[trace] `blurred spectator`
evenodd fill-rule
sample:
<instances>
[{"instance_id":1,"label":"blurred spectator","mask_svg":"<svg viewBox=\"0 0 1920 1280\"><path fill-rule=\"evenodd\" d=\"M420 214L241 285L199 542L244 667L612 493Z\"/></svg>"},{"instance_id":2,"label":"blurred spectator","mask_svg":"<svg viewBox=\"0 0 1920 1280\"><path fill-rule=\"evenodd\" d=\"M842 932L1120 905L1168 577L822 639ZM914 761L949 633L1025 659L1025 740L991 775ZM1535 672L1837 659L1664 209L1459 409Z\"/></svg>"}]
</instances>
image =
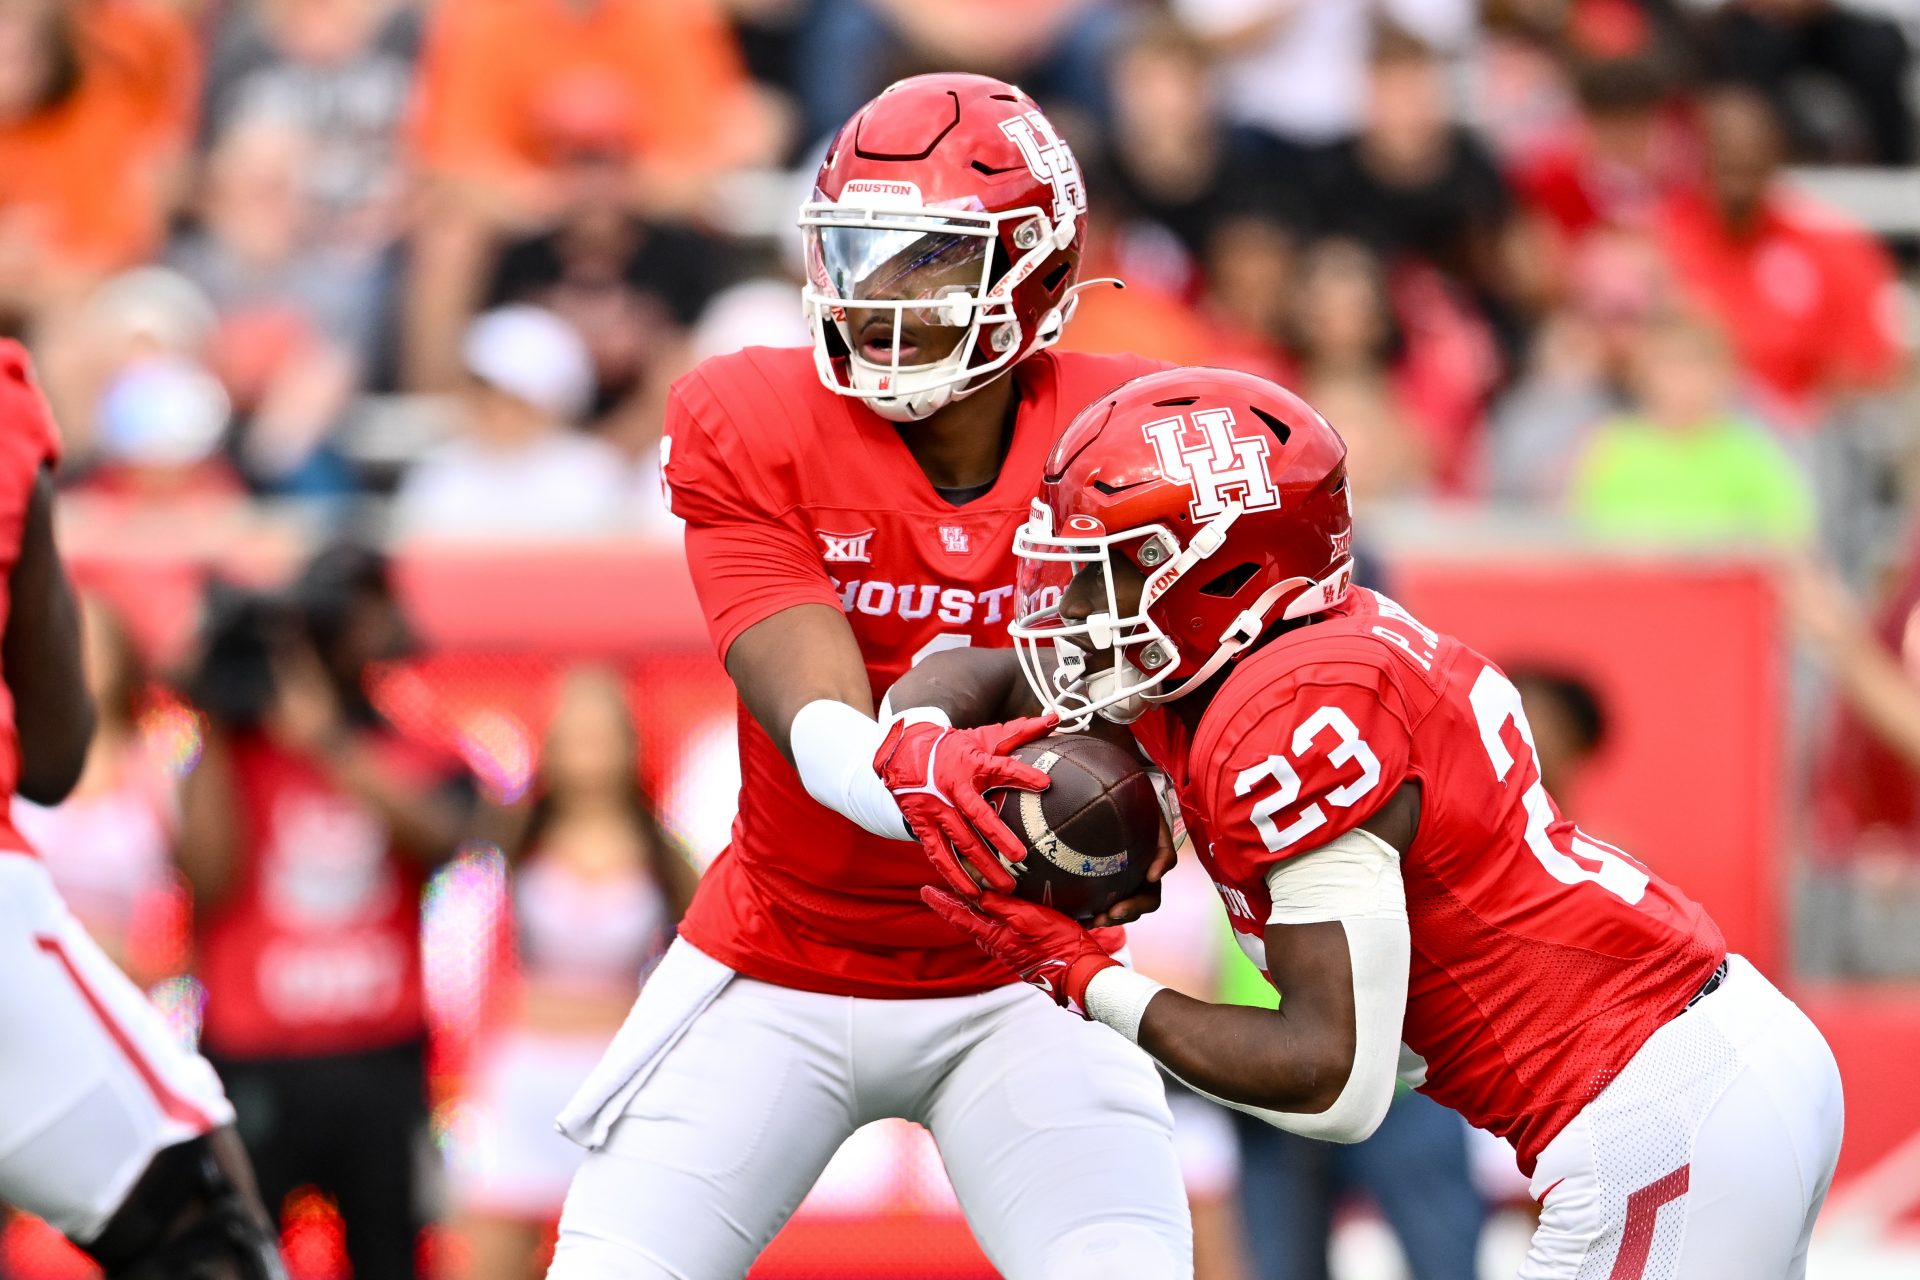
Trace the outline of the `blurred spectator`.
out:
<instances>
[{"instance_id":1,"label":"blurred spectator","mask_svg":"<svg viewBox=\"0 0 1920 1280\"><path fill-rule=\"evenodd\" d=\"M1577 76L1580 110L1578 118L1552 143L1520 161L1510 173L1517 194L1543 236L1539 247L1549 260L1538 268L1554 285L1565 273L1565 262L1586 235L1603 228L1646 228L1651 222L1663 197L1690 184L1696 168L1694 139L1662 67L1648 59L1614 59L1583 65Z\"/></svg>"},{"instance_id":2,"label":"blurred spectator","mask_svg":"<svg viewBox=\"0 0 1920 1280\"><path fill-rule=\"evenodd\" d=\"M209 158L199 231L182 239L172 250L171 263L206 291L219 319L208 345L208 359L223 380L242 424L234 452L256 490L268 492L332 492L348 488L352 477L328 447L330 433L341 421L369 358L379 306L376 263L368 257L329 247L317 238L316 205L308 197L308 175L317 160L313 137L297 128L255 117L224 134Z\"/></svg>"},{"instance_id":3,"label":"blurred spectator","mask_svg":"<svg viewBox=\"0 0 1920 1280\"><path fill-rule=\"evenodd\" d=\"M811 333L793 299L801 286L796 280L777 276L759 276L731 285L714 296L702 312L689 338L689 361L696 363L715 355L730 353L750 345L781 346L805 346L811 342Z\"/></svg>"},{"instance_id":4,"label":"blurred spectator","mask_svg":"<svg viewBox=\"0 0 1920 1280\"><path fill-rule=\"evenodd\" d=\"M1292 292L1296 274L1298 250L1295 232L1272 218L1241 216L1223 221L1212 233L1207 248L1205 285L1207 305L1219 323L1253 341L1280 347L1291 337Z\"/></svg>"},{"instance_id":5,"label":"blurred spectator","mask_svg":"<svg viewBox=\"0 0 1920 1280\"><path fill-rule=\"evenodd\" d=\"M1396 275L1415 262L1433 269L1493 320L1510 324L1505 257L1513 226L1511 193L1482 143L1453 121L1444 64L1433 48L1401 29L1386 24L1375 38L1366 81L1365 115L1358 133L1327 151L1315 192L1315 221L1320 232L1350 236L1368 245Z\"/></svg>"},{"instance_id":6,"label":"blurred spectator","mask_svg":"<svg viewBox=\"0 0 1920 1280\"><path fill-rule=\"evenodd\" d=\"M682 850L667 836L638 780L639 743L624 689L613 673L585 669L568 676L549 725L535 794L507 847L520 977L507 1018L476 1051L468 1123L452 1156L455 1196L473 1280L526 1280L543 1229L558 1218L573 1171L586 1153L554 1130L552 1123L625 1019L643 976L660 955L693 892L696 874Z\"/></svg>"},{"instance_id":7,"label":"blurred spectator","mask_svg":"<svg viewBox=\"0 0 1920 1280\"><path fill-rule=\"evenodd\" d=\"M717 8L726 18L747 69L754 80L789 109L797 111L803 77L807 70L801 55L801 40L815 6L814 0L717 0ZM793 140L803 147L814 141L813 136L798 136ZM806 135L809 131L796 127L795 134Z\"/></svg>"},{"instance_id":8,"label":"blurred spectator","mask_svg":"<svg viewBox=\"0 0 1920 1280\"><path fill-rule=\"evenodd\" d=\"M1802 161L1902 165L1914 162L1914 112L1908 98L1913 66L1908 40L1897 20L1833 0L1706 0L1717 7L1706 30L1714 70L1766 94L1786 124L1794 156Z\"/></svg>"},{"instance_id":9,"label":"blurred spectator","mask_svg":"<svg viewBox=\"0 0 1920 1280\"><path fill-rule=\"evenodd\" d=\"M416 390L445 390L457 382L459 334L484 295L497 235L536 226L552 217L560 201L552 140L567 137L576 118L616 121L630 161L621 190L632 209L658 217L689 218L705 209L717 176L740 164L771 161L782 147L742 69L729 33L708 0L493 0L438 6L432 17L412 131L418 160L430 182L411 244L403 333L407 383Z\"/></svg>"},{"instance_id":10,"label":"blurred spectator","mask_svg":"<svg viewBox=\"0 0 1920 1280\"><path fill-rule=\"evenodd\" d=\"M432 17L414 127L420 161L430 174L473 184L499 214L523 217L551 211L554 203L550 125L582 109L616 114L633 146L628 196L638 207L681 212L697 206L706 180L733 164L767 157L766 142L735 46L708 0L494 0L438 6Z\"/></svg>"},{"instance_id":11,"label":"blurred spectator","mask_svg":"<svg viewBox=\"0 0 1920 1280\"><path fill-rule=\"evenodd\" d=\"M1251 1276L1258 1280L1330 1280L1330 1250L1337 1214L1349 1198L1360 1193L1372 1198L1396 1236L1415 1280L1475 1280L1478 1244L1486 1210L1469 1168L1468 1127L1455 1112L1403 1086L1376 1133L1358 1145L1323 1143L1286 1132L1238 1111L1231 1114L1241 1147L1241 1211L1246 1227ZM1278 994L1236 944L1226 943L1218 1000L1270 1008L1278 1006Z\"/></svg>"},{"instance_id":12,"label":"blurred spectator","mask_svg":"<svg viewBox=\"0 0 1920 1280\"><path fill-rule=\"evenodd\" d=\"M401 536L513 538L576 537L614 532L627 514L626 464L612 446L572 429L592 401L593 371L588 349L570 325L546 311L525 305L497 309L473 321L462 349L470 381L460 396L462 428L460 436L432 450L407 476L395 501L395 523Z\"/></svg>"},{"instance_id":13,"label":"blurred spectator","mask_svg":"<svg viewBox=\"0 0 1920 1280\"><path fill-rule=\"evenodd\" d=\"M1472 115L1487 141L1504 166L1524 165L1544 150L1562 145L1579 112L1569 70L1562 10L1556 0L1541 5L1533 0L1491 0L1481 6L1483 30L1471 56Z\"/></svg>"},{"instance_id":14,"label":"blurred spectator","mask_svg":"<svg viewBox=\"0 0 1920 1280\"><path fill-rule=\"evenodd\" d=\"M542 307L569 323L586 343L593 363L594 393L590 416L616 442L640 453L657 436L666 383L681 370L686 333L724 281L740 250L691 228L656 222L634 211L625 191L632 143L618 118L580 116L565 122L565 135L553 140L560 208L552 227L508 245L495 266L486 304L527 303Z\"/></svg>"},{"instance_id":15,"label":"blurred spectator","mask_svg":"<svg viewBox=\"0 0 1920 1280\"><path fill-rule=\"evenodd\" d=\"M1221 56L1220 79L1230 117L1239 122L1296 145L1328 145L1358 129L1364 113L1368 59L1373 47L1376 16L1413 33L1435 48L1456 50L1470 41L1477 21L1473 0L1380 0L1376 3L1357 3L1353 0L1171 0L1171 11Z\"/></svg>"},{"instance_id":16,"label":"blurred spectator","mask_svg":"<svg viewBox=\"0 0 1920 1280\"><path fill-rule=\"evenodd\" d=\"M1606 713L1596 690L1579 676L1558 670L1519 663L1506 666L1508 677L1521 694L1526 715L1533 732L1533 749L1542 784L1565 812L1581 809L1577 796L1587 766L1605 744L1608 729Z\"/></svg>"},{"instance_id":17,"label":"blurred spectator","mask_svg":"<svg viewBox=\"0 0 1920 1280\"><path fill-rule=\"evenodd\" d=\"M1787 546L1805 543L1813 531L1813 505L1809 485L1779 442L1735 407L1733 372L1724 340L1712 322L1677 313L1649 326L1639 342L1632 373L1633 408L1595 427L1576 465L1571 498L1573 511L1588 527L1601 534L1674 542L1759 540Z\"/></svg>"},{"instance_id":18,"label":"blurred spectator","mask_svg":"<svg viewBox=\"0 0 1920 1280\"><path fill-rule=\"evenodd\" d=\"M1130 286L1144 282L1135 261L1157 251L1174 261L1154 274L1172 290L1191 297L1200 291L1199 271L1224 225L1247 215L1295 225L1304 221L1302 167L1243 127L1231 127L1220 114L1209 74L1211 63L1203 43L1172 22L1146 22L1120 44L1110 64L1113 80L1127 89L1114 98L1103 154L1097 155L1091 185L1100 191L1103 208L1127 210L1127 223L1118 236L1117 260Z\"/></svg>"},{"instance_id":19,"label":"blurred spectator","mask_svg":"<svg viewBox=\"0 0 1920 1280\"><path fill-rule=\"evenodd\" d=\"M1242 1200L1256 1280L1330 1280L1329 1249L1336 1215L1346 1198L1361 1192L1374 1201L1398 1240L1414 1280L1476 1280L1477 1254L1486 1208L1473 1181L1468 1161L1468 1127L1455 1112L1416 1092L1401 1091L1373 1136L1358 1144L1340 1145L1303 1138L1234 1112L1242 1149Z\"/></svg>"},{"instance_id":20,"label":"blurred spectator","mask_svg":"<svg viewBox=\"0 0 1920 1280\"><path fill-rule=\"evenodd\" d=\"M812 138L825 138L890 82L903 76L932 71L974 71L1017 83L1044 102L1103 116L1108 92L1104 58L1120 23L1111 0L816 0L799 48L805 127Z\"/></svg>"},{"instance_id":21,"label":"blurred spectator","mask_svg":"<svg viewBox=\"0 0 1920 1280\"><path fill-rule=\"evenodd\" d=\"M1501 397L1492 417L1487 458L1490 493L1498 499L1544 509L1561 505L1570 484L1573 467L1591 428L1626 406L1632 363L1646 325L1670 302L1671 285L1659 250L1644 233L1598 227L1581 239L1568 266L1568 305L1546 315L1536 329L1522 377Z\"/></svg>"},{"instance_id":22,"label":"blurred spectator","mask_svg":"<svg viewBox=\"0 0 1920 1280\"><path fill-rule=\"evenodd\" d=\"M252 126L279 126L304 138L299 176L307 245L340 255L369 258L384 250L399 233L405 184L399 136L409 101L420 39L420 14L415 5L394 0L264 0L256 4L223 8L210 60L200 134L204 147ZM360 329L371 328L363 314Z\"/></svg>"},{"instance_id":23,"label":"blurred spectator","mask_svg":"<svg viewBox=\"0 0 1920 1280\"><path fill-rule=\"evenodd\" d=\"M193 7L174 0L73 0L67 7L73 12L83 50L111 64L146 105L147 113L169 145L184 151L189 144L196 116L203 70L199 34L191 22Z\"/></svg>"},{"instance_id":24,"label":"blurred spectator","mask_svg":"<svg viewBox=\"0 0 1920 1280\"><path fill-rule=\"evenodd\" d=\"M1790 190L1777 178L1783 149L1780 129L1765 99L1751 89L1724 86L1709 93L1703 104L1707 187L1704 194L1677 193L1666 199L1656 224L1658 240L1684 290L1721 321L1768 417L1788 426L1811 426L1822 422L1834 396L1884 387L1900 368L1901 351L1892 262L1885 248L1862 229Z\"/></svg>"},{"instance_id":25,"label":"blurred spectator","mask_svg":"<svg viewBox=\"0 0 1920 1280\"><path fill-rule=\"evenodd\" d=\"M1424 493L1444 461L1461 450L1459 415L1424 417L1418 358L1409 361L1404 336L1395 329L1378 263L1364 247L1351 241L1322 241L1307 254L1293 298L1291 348L1297 365L1296 388L1335 424L1348 444L1357 501ZM1473 405L1466 405L1466 426L1472 423Z\"/></svg>"},{"instance_id":26,"label":"blurred spectator","mask_svg":"<svg viewBox=\"0 0 1920 1280\"><path fill-rule=\"evenodd\" d=\"M91 281L141 260L156 247L163 228L173 167L179 159L184 119L178 78L191 72L190 48L164 12L135 0L97 0L83 4L52 0L14 0L0 8L0 314L17 322L54 303L73 300Z\"/></svg>"},{"instance_id":27,"label":"blurred spectator","mask_svg":"<svg viewBox=\"0 0 1920 1280\"><path fill-rule=\"evenodd\" d=\"M157 355L134 360L122 368L106 386L92 418L96 461L78 486L78 493L115 504L128 519L148 526L206 522L215 507L240 502L244 492L236 473L219 451L229 422L229 402L218 380L198 365L177 356Z\"/></svg>"},{"instance_id":28,"label":"blurred spectator","mask_svg":"<svg viewBox=\"0 0 1920 1280\"><path fill-rule=\"evenodd\" d=\"M79 307L66 309L36 330L35 352L44 385L62 429L69 467L84 468L93 456L93 413L108 383L130 363L156 356L201 363L218 319L210 301L199 287L175 270L147 265L116 275L89 291Z\"/></svg>"},{"instance_id":29,"label":"blurred spectator","mask_svg":"<svg viewBox=\"0 0 1920 1280\"><path fill-rule=\"evenodd\" d=\"M1841 731L1832 735L1835 750L1821 789L1828 801L1822 823L1830 839L1841 843L1871 829L1893 834L1899 844L1920 848L1920 558L1910 544L1907 562L1897 570L1885 599L1868 612L1852 598L1843 580L1831 571L1806 564L1793 565L1782 580L1788 615L1838 680L1849 713Z\"/></svg>"},{"instance_id":30,"label":"blurred spectator","mask_svg":"<svg viewBox=\"0 0 1920 1280\"><path fill-rule=\"evenodd\" d=\"M175 821L174 775L142 720L148 697L146 674L120 617L97 595L81 599L82 636L86 678L97 709L97 723L80 780L66 800L51 810L16 796L11 807L15 823L42 857L63 896L95 942L143 988L173 973L183 958L184 901L169 858Z\"/></svg>"},{"instance_id":31,"label":"blurred spectator","mask_svg":"<svg viewBox=\"0 0 1920 1280\"><path fill-rule=\"evenodd\" d=\"M1133 352L1173 364L1226 365L1277 375L1277 350L1264 335L1243 334L1223 326L1180 293L1165 271L1149 263L1120 256L1140 245L1115 244L1113 223L1098 217L1088 224L1081 274L1081 292L1076 297L1074 314L1062 340L1063 349L1093 353ZM1128 277L1123 287L1116 287L1123 272Z\"/></svg>"},{"instance_id":32,"label":"blurred spectator","mask_svg":"<svg viewBox=\"0 0 1920 1280\"><path fill-rule=\"evenodd\" d=\"M1078 299L1074 316L1061 342L1064 350L1094 353L1131 352L1173 364L1205 365L1224 364L1253 368L1260 353L1230 351L1230 338L1209 325L1204 317L1179 296L1150 282L1118 289L1105 287L1090 290Z\"/></svg>"},{"instance_id":33,"label":"blurred spectator","mask_svg":"<svg viewBox=\"0 0 1920 1280\"><path fill-rule=\"evenodd\" d=\"M187 690L205 717L205 749L184 785L177 859L194 893L200 972L207 996L202 1046L224 1079L266 1203L277 1213L293 1189L312 1184L338 1202L355 1280L411 1280L423 1210L419 1181L426 1149L425 1019L420 948L420 894L426 871L455 852L464 824L464 777L446 756L399 736L375 710L366 687L369 667L401 653L405 629L380 559L340 546L318 555L285 597L224 590L211 597L203 649Z\"/></svg>"},{"instance_id":34,"label":"blurred spectator","mask_svg":"<svg viewBox=\"0 0 1920 1280\"><path fill-rule=\"evenodd\" d=\"M1814 851L1794 896L1801 929L1801 965L1813 973L1911 977L1920 973L1920 765L1920 561L1910 547L1885 599L1868 613L1830 570L1804 563L1790 566L1782 585L1787 613L1832 681L1835 704L1822 733L1822 749L1814 770Z\"/></svg>"}]
</instances>

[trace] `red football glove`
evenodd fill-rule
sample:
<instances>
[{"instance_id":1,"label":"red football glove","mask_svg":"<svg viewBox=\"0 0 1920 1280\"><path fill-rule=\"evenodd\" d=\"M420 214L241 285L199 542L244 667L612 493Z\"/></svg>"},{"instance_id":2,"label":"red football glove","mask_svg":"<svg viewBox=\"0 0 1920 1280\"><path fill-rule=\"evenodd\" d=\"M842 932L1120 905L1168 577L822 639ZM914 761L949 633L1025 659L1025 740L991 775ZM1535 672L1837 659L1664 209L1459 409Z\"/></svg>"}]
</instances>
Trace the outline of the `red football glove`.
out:
<instances>
[{"instance_id":1,"label":"red football glove","mask_svg":"<svg viewBox=\"0 0 1920 1280\"><path fill-rule=\"evenodd\" d=\"M1086 1017L1086 986L1097 972L1117 965L1102 940L1076 922L1050 908L999 893L986 895L973 906L931 885L920 892L928 906L1025 981L1040 988L1062 1006ZM1125 941L1121 930L1104 930L1116 947Z\"/></svg>"},{"instance_id":2,"label":"red football glove","mask_svg":"<svg viewBox=\"0 0 1920 1280\"><path fill-rule=\"evenodd\" d=\"M1004 724L960 730L925 721L895 721L874 757L873 768L898 804L909 827L943 877L964 897L979 898L980 886L968 873L969 865L987 886L1006 892L1014 887L1014 879L1000 859L1018 863L1025 858L1025 847L994 812L981 793L1000 786L1040 792L1050 784L1045 772L1007 757L1007 753L1054 730L1059 719L1050 715L1010 721Z\"/></svg>"}]
</instances>

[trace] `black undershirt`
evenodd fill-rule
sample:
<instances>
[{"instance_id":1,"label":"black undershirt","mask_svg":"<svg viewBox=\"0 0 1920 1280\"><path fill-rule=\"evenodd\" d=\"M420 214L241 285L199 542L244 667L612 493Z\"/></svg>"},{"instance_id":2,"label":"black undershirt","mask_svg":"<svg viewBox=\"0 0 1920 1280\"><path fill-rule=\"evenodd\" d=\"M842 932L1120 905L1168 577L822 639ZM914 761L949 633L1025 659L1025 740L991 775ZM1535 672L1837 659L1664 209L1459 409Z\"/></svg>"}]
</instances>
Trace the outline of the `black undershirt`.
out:
<instances>
[{"instance_id":1,"label":"black undershirt","mask_svg":"<svg viewBox=\"0 0 1920 1280\"><path fill-rule=\"evenodd\" d=\"M934 486L936 494L949 504L956 507L963 506L987 494L997 481L997 477L983 483L971 486L949 488Z\"/></svg>"}]
</instances>

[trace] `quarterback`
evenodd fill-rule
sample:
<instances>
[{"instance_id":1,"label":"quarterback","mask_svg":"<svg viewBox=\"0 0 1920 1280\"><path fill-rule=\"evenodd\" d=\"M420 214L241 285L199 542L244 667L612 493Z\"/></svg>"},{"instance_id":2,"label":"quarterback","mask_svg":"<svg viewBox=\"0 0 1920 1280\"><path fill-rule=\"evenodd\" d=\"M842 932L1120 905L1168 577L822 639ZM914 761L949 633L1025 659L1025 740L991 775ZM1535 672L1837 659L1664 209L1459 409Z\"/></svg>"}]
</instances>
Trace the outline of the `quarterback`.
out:
<instances>
[{"instance_id":1,"label":"quarterback","mask_svg":"<svg viewBox=\"0 0 1920 1280\"><path fill-rule=\"evenodd\" d=\"M39 1214L92 1256L111 1280L283 1280L278 1245L233 1126L234 1112L208 1062L179 1045L160 1014L93 941L58 896L46 867L0 808L0 946L7 981L0 988L0 1202ZM80 775L95 722L82 672L77 610L54 543L52 470L59 460L60 438L19 346L0 341L0 699L0 797L18 793L44 805L62 801Z\"/></svg>"},{"instance_id":2,"label":"quarterback","mask_svg":"<svg viewBox=\"0 0 1920 1280\"><path fill-rule=\"evenodd\" d=\"M740 1277L852 1131L876 1118L905 1117L931 1130L971 1228L998 1270L1016 1280L1188 1276L1191 1236L1160 1080L1147 1055L1100 1029L1066 1019L926 908L919 892L940 878L970 888L961 857L1002 888L1013 882L984 840L1011 858L1022 850L979 797L991 785L1045 786L1044 776L999 754L1051 728L1051 718L962 732L922 708L876 719L876 702L919 659L957 646L1006 645L1017 572L1011 546L1054 438L1080 407L1156 365L1140 358L1067 355L1050 350L1073 311L1086 202L1074 156L1029 97L980 75L932 75L899 82L853 116L831 145L802 218L813 349L750 349L705 361L673 387L667 414L664 473L713 640L738 690L742 788L734 830L616 1040L560 1121L590 1151L567 1196L551 1277ZM873 769L877 752L919 784L897 802ZM1071 1075L1073 1089L1036 1087Z\"/></svg>"},{"instance_id":3,"label":"quarterback","mask_svg":"<svg viewBox=\"0 0 1920 1280\"><path fill-rule=\"evenodd\" d=\"M1386 1112L1397 1075L1513 1144L1542 1211L1522 1280L1770 1280L1803 1275L1809 1236L1838 1158L1842 1101L1835 1060L1810 1020L1726 943L1703 909L1651 869L1564 818L1542 786L1519 693L1498 668L1457 640L1427 628L1387 597L1349 585L1352 529L1342 440L1314 410L1278 386L1243 373L1188 368L1144 376L1091 404L1061 436L1016 549L1023 561L1015 637L1031 693L1069 722L1120 722L1175 785L1188 830L1244 949L1284 995L1278 1012L1196 1002L1116 964L1084 929L1046 908L993 893L975 903L929 887L928 903L1012 969L1149 1052L1188 1084L1290 1131L1340 1142L1365 1138ZM956 723L999 715L1018 676L1006 655L945 655L893 691L943 703Z\"/></svg>"}]
</instances>

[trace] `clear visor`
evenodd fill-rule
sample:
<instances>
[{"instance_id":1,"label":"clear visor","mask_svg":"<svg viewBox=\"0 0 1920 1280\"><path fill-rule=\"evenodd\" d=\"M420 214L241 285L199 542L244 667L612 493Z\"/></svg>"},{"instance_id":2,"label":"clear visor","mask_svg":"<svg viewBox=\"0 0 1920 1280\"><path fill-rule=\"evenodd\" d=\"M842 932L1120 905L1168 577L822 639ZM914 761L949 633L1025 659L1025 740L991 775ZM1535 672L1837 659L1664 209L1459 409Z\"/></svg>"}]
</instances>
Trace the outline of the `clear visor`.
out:
<instances>
[{"instance_id":1,"label":"clear visor","mask_svg":"<svg viewBox=\"0 0 1920 1280\"><path fill-rule=\"evenodd\" d=\"M814 333L815 365L823 384L836 393L860 397L895 422L917 419L987 380L1033 349L1038 336L1025 330L1014 305L1013 292L1048 258L1058 237L1048 219L1036 208L999 211L908 204L918 195L903 191L869 193L872 203L827 201L818 194L799 211L808 273L801 299ZM1012 241L1025 249L1012 263L999 250L1003 228L1015 225Z\"/></svg>"},{"instance_id":2,"label":"clear visor","mask_svg":"<svg viewBox=\"0 0 1920 1280\"><path fill-rule=\"evenodd\" d=\"M973 303L985 291L991 246L984 232L943 230L929 231L894 227L813 225L806 228L810 274L824 291L851 308L861 303L926 304L904 308L911 319L923 325L965 327L973 318Z\"/></svg>"}]
</instances>

